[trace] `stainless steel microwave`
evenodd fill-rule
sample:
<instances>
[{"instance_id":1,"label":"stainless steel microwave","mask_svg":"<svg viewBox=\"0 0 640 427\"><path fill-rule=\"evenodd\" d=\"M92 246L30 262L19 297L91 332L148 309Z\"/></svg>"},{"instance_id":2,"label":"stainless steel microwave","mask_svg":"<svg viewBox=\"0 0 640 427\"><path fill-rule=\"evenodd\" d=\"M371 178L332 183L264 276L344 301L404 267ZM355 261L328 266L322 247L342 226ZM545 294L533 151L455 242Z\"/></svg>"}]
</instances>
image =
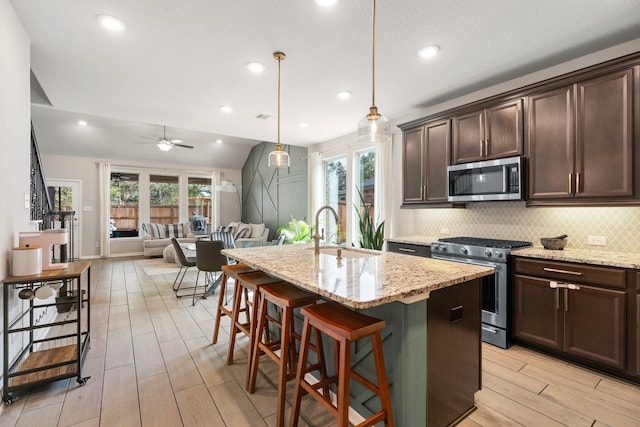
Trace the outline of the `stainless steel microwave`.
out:
<instances>
[{"instance_id":1,"label":"stainless steel microwave","mask_svg":"<svg viewBox=\"0 0 640 427\"><path fill-rule=\"evenodd\" d=\"M454 202L475 201L510 200L523 200L523 194L524 158L514 157L447 166L448 180L448 201Z\"/></svg>"}]
</instances>

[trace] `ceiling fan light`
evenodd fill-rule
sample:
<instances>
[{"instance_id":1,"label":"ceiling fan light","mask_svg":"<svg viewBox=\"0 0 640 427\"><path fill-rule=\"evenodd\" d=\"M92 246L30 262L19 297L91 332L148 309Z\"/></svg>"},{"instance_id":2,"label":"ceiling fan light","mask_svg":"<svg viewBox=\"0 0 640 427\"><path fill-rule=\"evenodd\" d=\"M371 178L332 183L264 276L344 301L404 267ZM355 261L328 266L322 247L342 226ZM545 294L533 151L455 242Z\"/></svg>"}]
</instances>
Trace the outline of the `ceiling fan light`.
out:
<instances>
[{"instance_id":1,"label":"ceiling fan light","mask_svg":"<svg viewBox=\"0 0 640 427\"><path fill-rule=\"evenodd\" d=\"M172 149L172 145L168 143L161 141L160 140L157 144L158 148L162 151L169 151Z\"/></svg>"},{"instance_id":2,"label":"ceiling fan light","mask_svg":"<svg viewBox=\"0 0 640 427\"><path fill-rule=\"evenodd\" d=\"M290 167L290 157L288 153L282 149L281 144L276 144L275 150L269 153L268 160L268 167Z\"/></svg>"}]
</instances>

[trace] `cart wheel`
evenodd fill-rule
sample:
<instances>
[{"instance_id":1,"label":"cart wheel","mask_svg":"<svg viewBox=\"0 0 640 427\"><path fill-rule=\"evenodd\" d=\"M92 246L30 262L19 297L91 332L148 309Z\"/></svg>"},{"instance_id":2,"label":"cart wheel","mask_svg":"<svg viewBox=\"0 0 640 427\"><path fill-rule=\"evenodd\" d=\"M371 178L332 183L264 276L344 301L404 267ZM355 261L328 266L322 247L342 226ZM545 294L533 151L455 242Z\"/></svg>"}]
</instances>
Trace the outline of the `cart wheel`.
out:
<instances>
[{"instance_id":1,"label":"cart wheel","mask_svg":"<svg viewBox=\"0 0 640 427\"><path fill-rule=\"evenodd\" d=\"M82 386L83 385L87 382L88 379L90 379L90 376L87 377L79 378L76 380L78 384Z\"/></svg>"},{"instance_id":2,"label":"cart wheel","mask_svg":"<svg viewBox=\"0 0 640 427\"><path fill-rule=\"evenodd\" d=\"M17 397L9 397L11 396L4 398L3 397L3 401L6 406L8 406L12 405L13 402L19 398Z\"/></svg>"}]
</instances>

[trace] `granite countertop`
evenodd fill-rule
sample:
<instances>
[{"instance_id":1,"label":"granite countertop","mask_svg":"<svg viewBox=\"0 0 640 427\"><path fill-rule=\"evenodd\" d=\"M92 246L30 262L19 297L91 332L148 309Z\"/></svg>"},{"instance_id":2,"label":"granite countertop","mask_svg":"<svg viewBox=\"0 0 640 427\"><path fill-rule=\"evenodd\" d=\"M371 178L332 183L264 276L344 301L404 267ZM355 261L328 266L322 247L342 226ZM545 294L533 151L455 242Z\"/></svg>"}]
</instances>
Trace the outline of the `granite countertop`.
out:
<instances>
[{"instance_id":1,"label":"granite countertop","mask_svg":"<svg viewBox=\"0 0 640 427\"><path fill-rule=\"evenodd\" d=\"M560 261L591 264L624 268L640 269L640 254L612 252L565 248L562 250L549 250L536 246L536 247L520 249L512 251L510 255L517 256L545 259Z\"/></svg>"},{"instance_id":2,"label":"granite countertop","mask_svg":"<svg viewBox=\"0 0 640 427\"><path fill-rule=\"evenodd\" d=\"M386 239L389 242L402 243L407 244L430 245L435 242L440 238L436 237L417 235L412 235L410 236L403 236L393 237Z\"/></svg>"},{"instance_id":3,"label":"granite countertop","mask_svg":"<svg viewBox=\"0 0 640 427\"><path fill-rule=\"evenodd\" d=\"M353 308L362 309L397 301L407 304L428 298L431 291L465 282L477 278L493 274L493 269L485 267L386 252L361 250L353 251L342 250L342 263L338 263L336 256L322 253L315 257L312 245L288 245L222 250L223 254L310 291Z\"/></svg>"}]
</instances>

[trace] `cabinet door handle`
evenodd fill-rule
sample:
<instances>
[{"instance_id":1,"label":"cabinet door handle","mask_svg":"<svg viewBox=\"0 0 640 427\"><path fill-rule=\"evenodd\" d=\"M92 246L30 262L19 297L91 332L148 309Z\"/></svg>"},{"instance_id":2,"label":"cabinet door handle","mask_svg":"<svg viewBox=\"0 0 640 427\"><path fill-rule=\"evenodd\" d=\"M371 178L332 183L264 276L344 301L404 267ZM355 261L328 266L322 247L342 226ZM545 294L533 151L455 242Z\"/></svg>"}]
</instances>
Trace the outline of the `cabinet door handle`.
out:
<instances>
[{"instance_id":1,"label":"cabinet door handle","mask_svg":"<svg viewBox=\"0 0 640 427\"><path fill-rule=\"evenodd\" d=\"M580 290L580 286L579 285L571 284L566 284L565 287L570 290Z\"/></svg>"},{"instance_id":2,"label":"cabinet door handle","mask_svg":"<svg viewBox=\"0 0 640 427\"><path fill-rule=\"evenodd\" d=\"M579 173L576 173L576 188L575 192L578 193L582 192L581 191L581 185L580 187L581 181L581 173L577 172Z\"/></svg>"},{"instance_id":3,"label":"cabinet door handle","mask_svg":"<svg viewBox=\"0 0 640 427\"><path fill-rule=\"evenodd\" d=\"M559 310L560 308L559 291L560 293L559 289L556 288L555 293L556 306L556 310Z\"/></svg>"},{"instance_id":4,"label":"cabinet door handle","mask_svg":"<svg viewBox=\"0 0 640 427\"><path fill-rule=\"evenodd\" d=\"M544 267L543 270L547 272L553 272L557 273L568 274L578 276L582 276L582 273L573 271L559 269Z\"/></svg>"},{"instance_id":5,"label":"cabinet door handle","mask_svg":"<svg viewBox=\"0 0 640 427\"><path fill-rule=\"evenodd\" d=\"M484 156L487 157L488 155L488 149L489 141L490 140L486 139L484 145Z\"/></svg>"},{"instance_id":6,"label":"cabinet door handle","mask_svg":"<svg viewBox=\"0 0 640 427\"><path fill-rule=\"evenodd\" d=\"M483 149L484 140L480 140L480 157L483 157L484 147Z\"/></svg>"},{"instance_id":7,"label":"cabinet door handle","mask_svg":"<svg viewBox=\"0 0 640 427\"><path fill-rule=\"evenodd\" d=\"M400 247L398 247L398 251L402 252L415 253L416 251L415 249Z\"/></svg>"},{"instance_id":8,"label":"cabinet door handle","mask_svg":"<svg viewBox=\"0 0 640 427\"><path fill-rule=\"evenodd\" d=\"M569 182L568 191L569 193L573 193L573 175L574 174L570 173L568 175L568 184Z\"/></svg>"}]
</instances>

